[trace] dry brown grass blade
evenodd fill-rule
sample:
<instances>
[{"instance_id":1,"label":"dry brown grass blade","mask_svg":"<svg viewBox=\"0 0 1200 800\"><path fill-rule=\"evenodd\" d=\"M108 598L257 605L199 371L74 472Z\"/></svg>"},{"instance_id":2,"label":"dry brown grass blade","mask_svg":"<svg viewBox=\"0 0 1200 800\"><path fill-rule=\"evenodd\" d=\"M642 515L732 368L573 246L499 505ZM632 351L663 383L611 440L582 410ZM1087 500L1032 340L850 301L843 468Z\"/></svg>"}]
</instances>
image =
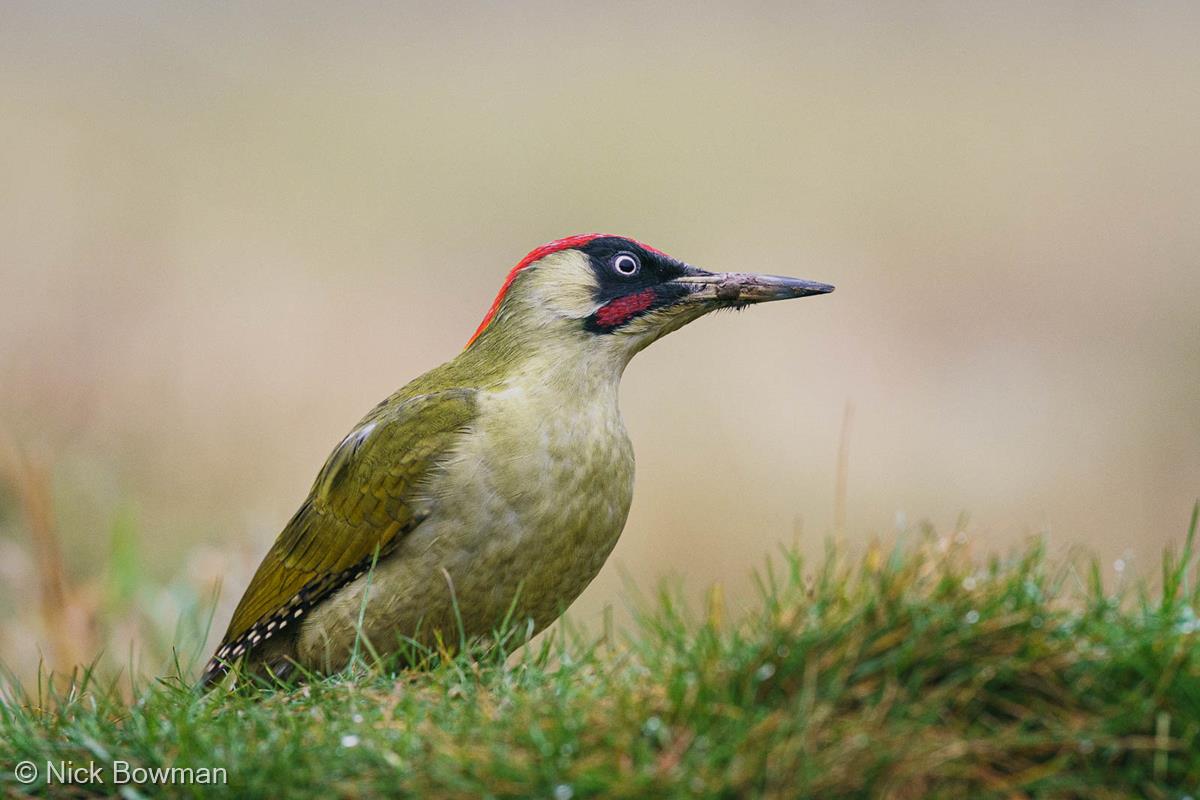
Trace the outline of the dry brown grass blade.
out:
<instances>
[{"instance_id":1,"label":"dry brown grass blade","mask_svg":"<svg viewBox=\"0 0 1200 800\"><path fill-rule=\"evenodd\" d=\"M30 538L30 543L37 580L40 616L48 643L48 667L57 674L69 674L74 667L85 664L94 651L95 608L90 604L78 602L78 594L72 590L66 571L55 517L52 491L51 470L46 461L29 455L9 437L5 436L0 442L0 479L9 484L19 500Z\"/></svg>"},{"instance_id":2,"label":"dry brown grass blade","mask_svg":"<svg viewBox=\"0 0 1200 800\"><path fill-rule=\"evenodd\" d=\"M839 438L836 472L834 503L834 531L836 540L839 545L844 542L846 527L848 482L850 444L855 408L853 402L847 400L844 409Z\"/></svg>"}]
</instances>

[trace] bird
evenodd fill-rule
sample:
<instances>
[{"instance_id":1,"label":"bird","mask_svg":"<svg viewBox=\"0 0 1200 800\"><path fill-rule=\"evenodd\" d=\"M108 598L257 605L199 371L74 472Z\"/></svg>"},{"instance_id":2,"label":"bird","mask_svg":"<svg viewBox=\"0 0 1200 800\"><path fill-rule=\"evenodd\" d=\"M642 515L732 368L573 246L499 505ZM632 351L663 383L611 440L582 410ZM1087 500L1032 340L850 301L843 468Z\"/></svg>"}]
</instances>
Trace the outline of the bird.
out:
<instances>
[{"instance_id":1,"label":"bird","mask_svg":"<svg viewBox=\"0 0 1200 800\"><path fill-rule=\"evenodd\" d=\"M512 268L478 328L458 356L411 381L376 406L341 440L320 470L309 493L258 566L200 683L207 687L244 671L281 678L333 674L347 666L362 639L379 655L403 653L406 642L441 647L491 637L506 620L518 622L532 636L558 618L600 571L624 527L633 495L634 455L618 404L620 378L633 356L660 338L715 310L832 292L832 285L801 279L742 272L709 272L625 236L594 233L566 237L535 248Z\"/></svg>"}]
</instances>

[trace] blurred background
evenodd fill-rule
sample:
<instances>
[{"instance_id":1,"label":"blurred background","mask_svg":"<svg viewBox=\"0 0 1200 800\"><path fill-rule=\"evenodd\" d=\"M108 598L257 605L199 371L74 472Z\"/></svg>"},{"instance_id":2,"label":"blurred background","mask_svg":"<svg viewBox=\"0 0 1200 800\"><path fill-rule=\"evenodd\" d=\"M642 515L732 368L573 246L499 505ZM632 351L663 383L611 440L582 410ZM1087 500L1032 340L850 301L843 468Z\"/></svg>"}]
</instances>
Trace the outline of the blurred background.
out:
<instances>
[{"instance_id":1,"label":"blurred background","mask_svg":"<svg viewBox=\"0 0 1200 800\"><path fill-rule=\"evenodd\" d=\"M325 456L367 409L410 378L456 354L475 327L509 267L540 242L593 229L631 235L702 267L784 273L837 284L836 295L708 318L643 353L626 373L622 406L638 455L638 488L629 524L608 566L572 610L585 627L625 602L624 575L644 589L671 575L696 592L719 580L733 605L752 599L750 572L783 542L815 553L839 529L852 546L926 523L1000 552L1033 533L1101 556L1109 577L1151 572L1164 545L1181 541L1200 483L1200 13L1196 4L968 3L666 5L521 3L463 5L59 3L6 1L0 9L0 585L0 661L19 673L94 658L155 672L174 643L195 652L220 582L210 642L222 631L252 569L303 497Z\"/></svg>"}]
</instances>

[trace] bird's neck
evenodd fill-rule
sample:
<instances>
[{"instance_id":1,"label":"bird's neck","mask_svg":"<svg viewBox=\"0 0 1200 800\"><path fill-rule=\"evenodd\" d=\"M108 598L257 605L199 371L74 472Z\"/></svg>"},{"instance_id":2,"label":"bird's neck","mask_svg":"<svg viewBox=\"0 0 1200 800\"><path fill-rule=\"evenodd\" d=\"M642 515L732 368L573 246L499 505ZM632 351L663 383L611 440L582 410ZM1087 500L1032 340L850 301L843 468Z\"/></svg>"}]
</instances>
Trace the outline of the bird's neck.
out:
<instances>
[{"instance_id":1,"label":"bird's neck","mask_svg":"<svg viewBox=\"0 0 1200 800\"><path fill-rule=\"evenodd\" d=\"M455 363L471 374L488 376L488 383L526 386L559 395L565 398L576 397L615 402L622 374L629 360L629 355L585 332L568 332L563 335L523 336L505 336L503 331L488 331L455 359Z\"/></svg>"}]
</instances>

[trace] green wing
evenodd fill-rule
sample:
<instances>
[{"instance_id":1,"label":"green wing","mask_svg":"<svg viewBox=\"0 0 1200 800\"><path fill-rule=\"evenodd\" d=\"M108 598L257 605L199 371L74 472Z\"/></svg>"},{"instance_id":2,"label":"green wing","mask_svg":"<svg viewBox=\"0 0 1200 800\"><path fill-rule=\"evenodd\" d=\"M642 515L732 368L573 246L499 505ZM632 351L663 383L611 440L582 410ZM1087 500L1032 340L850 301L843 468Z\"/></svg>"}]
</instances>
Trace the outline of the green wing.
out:
<instances>
[{"instance_id":1,"label":"green wing","mask_svg":"<svg viewBox=\"0 0 1200 800\"><path fill-rule=\"evenodd\" d=\"M394 398L378 406L336 448L319 474L307 500L288 523L257 570L235 612L222 644L229 645L262 623L305 601L314 602L371 561L377 551L383 555L428 514L417 498L425 480L476 416L475 390L457 389L403 399Z\"/></svg>"}]
</instances>

